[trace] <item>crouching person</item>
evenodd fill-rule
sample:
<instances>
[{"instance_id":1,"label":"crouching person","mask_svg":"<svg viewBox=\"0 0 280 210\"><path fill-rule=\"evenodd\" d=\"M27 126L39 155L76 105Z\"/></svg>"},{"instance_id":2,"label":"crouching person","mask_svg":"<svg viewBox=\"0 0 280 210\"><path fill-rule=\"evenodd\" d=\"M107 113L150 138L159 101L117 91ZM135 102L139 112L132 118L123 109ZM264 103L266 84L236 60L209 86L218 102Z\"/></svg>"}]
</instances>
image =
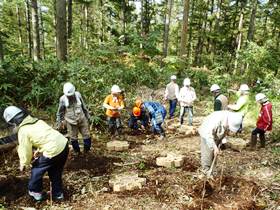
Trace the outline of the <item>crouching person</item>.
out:
<instances>
[{"instance_id":1,"label":"crouching person","mask_svg":"<svg viewBox=\"0 0 280 210\"><path fill-rule=\"evenodd\" d=\"M58 127L61 127L66 122L67 129L75 155L80 155L80 148L78 140L78 135L79 131L82 135L84 144L84 153L86 153L90 150L91 146L91 140L88 121L90 117L84 101L80 93L75 90L75 86L69 82L64 84L63 91L64 95L60 97L58 110L57 115L57 119Z\"/></svg>"},{"instance_id":2,"label":"crouching person","mask_svg":"<svg viewBox=\"0 0 280 210\"><path fill-rule=\"evenodd\" d=\"M204 174L208 177L210 177L212 172L211 167L214 157L218 155L221 144L226 142L222 141L229 131L236 133L241 131L243 118L242 114L236 112L222 111L216 111L211 114L205 118L202 124L199 128L199 132L201 139L201 160L202 170Z\"/></svg>"},{"instance_id":3,"label":"crouching person","mask_svg":"<svg viewBox=\"0 0 280 210\"><path fill-rule=\"evenodd\" d=\"M30 166L32 160L31 176L28 187L29 193L36 201L40 201L44 199L42 179L45 173L48 172L52 187L52 196L54 199L61 200L64 198L62 188L62 176L63 170L68 154L68 140L61 134L43 121L30 116L24 111L14 106L9 106L4 111L3 117L8 124L15 125L18 129L18 153L20 161L20 169L22 172L25 168ZM32 148L36 148L36 151L33 155Z\"/></svg>"},{"instance_id":4,"label":"crouching person","mask_svg":"<svg viewBox=\"0 0 280 210\"><path fill-rule=\"evenodd\" d=\"M251 140L251 150L255 150L256 149L257 139L257 134L259 134L260 142L260 147L263 148L265 147L265 132L267 131L271 131L272 129L272 121L273 123L272 116L272 105L269 101L267 97L262 93L258 93L255 98L256 98L256 102L260 103L261 104L261 108L256 125L256 128L252 131Z\"/></svg>"},{"instance_id":5,"label":"crouching person","mask_svg":"<svg viewBox=\"0 0 280 210\"><path fill-rule=\"evenodd\" d=\"M139 128L138 121L140 121L142 131L148 127L149 118L146 111L143 107L141 108L142 101L140 100L136 100L135 105L132 110L132 114L131 112L130 117L128 124L129 128L134 129L132 130L137 131Z\"/></svg>"},{"instance_id":6,"label":"crouching person","mask_svg":"<svg viewBox=\"0 0 280 210\"><path fill-rule=\"evenodd\" d=\"M163 123L166 116L166 110L164 106L157 102L144 102L142 103L141 103L140 107L146 109L149 114L150 119L152 128L152 132L155 134L159 134L160 136L160 140L164 139L165 135L165 132L162 126Z\"/></svg>"}]
</instances>

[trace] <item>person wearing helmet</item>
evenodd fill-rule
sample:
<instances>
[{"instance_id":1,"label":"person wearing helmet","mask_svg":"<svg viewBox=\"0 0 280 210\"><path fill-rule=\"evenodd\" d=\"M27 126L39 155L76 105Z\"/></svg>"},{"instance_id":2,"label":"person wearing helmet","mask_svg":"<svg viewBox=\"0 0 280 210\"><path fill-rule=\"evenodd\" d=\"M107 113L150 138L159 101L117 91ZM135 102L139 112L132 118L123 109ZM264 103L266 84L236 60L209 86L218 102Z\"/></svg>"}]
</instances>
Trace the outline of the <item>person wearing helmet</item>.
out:
<instances>
[{"instance_id":1,"label":"person wearing helmet","mask_svg":"<svg viewBox=\"0 0 280 210\"><path fill-rule=\"evenodd\" d=\"M31 166L31 177L28 184L29 194L32 197L37 201L40 201L44 199L43 186L43 176L47 171L51 182L52 192L52 196L54 199L61 200L63 199L62 183L62 176L63 170L68 154L68 140L60 133L43 121L31 116L25 111L15 106L9 106L4 111L3 117L7 123L17 127L18 143L18 154L20 161L20 170L22 171ZM31 151L34 147L35 152Z\"/></svg>"},{"instance_id":2,"label":"person wearing helmet","mask_svg":"<svg viewBox=\"0 0 280 210\"><path fill-rule=\"evenodd\" d=\"M141 109L145 109L149 115L149 117L151 124L152 128L152 132L155 134L159 134L160 136L160 140L164 139L165 135L165 132L162 126L162 122L163 123L166 116L166 110L164 106L157 102L151 101L146 101L141 104Z\"/></svg>"},{"instance_id":3,"label":"person wearing helmet","mask_svg":"<svg viewBox=\"0 0 280 210\"><path fill-rule=\"evenodd\" d=\"M107 109L106 112L107 120L109 128L109 131L113 136L116 132L118 136L119 135L121 134L121 121L120 117L121 115L120 113L122 109L123 111L124 106L124 102L122 97L120 96L121 90L118 85L113 85L111 89L111 94L106 97L103 104L103 107Z\"/></svg>"},{"instance_id":4,"label":"person wearing helmet","mask_svg":"<svg viewBox=\"0 0 280 210\"><path fill-rule=\"evenodd\" d=\"M174 117L174 114L176 109L177 101L179 94L179 87L177 83L176 84L176 79L177 79L175 75L172 75L170 79L171 79L171 82L166 86L165 93L165 100L168 100L169 102L169 117L170 119Z\"/></svg>"},{"instance_id":5,"label":"person wearing helmet","mask_svg":"<svg viewBox=\"0 0 280 210\"><path fill-rule=\"evenodd\" d=\"M220 88L217 84L213 84L210 89L210 90L214 96L214 111L216 111L227 110L228 102L228 101L227 97L222 94L220 90Z\"/></svg>"},{"instance_id":6,"label":"person wearing helmet","mask_svg":"<svg viewBox=\"0 0 280 210\"><path fill-rule=\"evenodd\" d=\"M80 155L80 148L78 140L78 135L79 131L82 134L84 146L84 152L85 154L90 150L91 146L91 139L89 129L89 125L88 121L90 118L88 110L84 101L80 93L74 89L76 88L72 83L68 82L63 85L63 91L64 95L61 96L59 100L59 105L57 113L57 123L59 128L63 127L66 124L69 135L71 142L75 155Z\"/></svg>"},{"instance_id":7,"label":"person wearing helmet","mask_svg":"<svg viewBox=\"0 0 280 210\"><path fill-rule=\"evenodd\" d=\"M196 94L194 88L190 86L191 82L189 78L185 78L183 83L183 87L180 89L179 96L179 100L181 108L180 109L180 122L181 126L183 123L185 111L186 112L188 113L188 119L190 127L192 125L193 111L193 103L196 99Z\"/></svg>"},{"instance_id":8,"label":"person wearing helmet","mask_svg":"<svg viewBox=\"0 0 280 210\"><path fill-rule=\"evenodd\" d=\"M252 150L255 150L257 142L257 136L259 133L260 143L260 147L263 148L265 147L265 132L267 131L271 131L272 129L273 118L272 117L272 105L269 101L267 97L262 93L258 93L255 98L257 103L259 103L261 104L261 108L259 114L256 125L256 127L252 132L251 136L251 140L250 145Z\"/></svg>"},{"instance_id":9,"label":"person wearing helmet","mask_svg":"<svg viewBox=\"0 0 280 210\"><path fill-rule=\"evenodd\" d=\"M201 161L202 169L203 173L207 176L212 175L210 170L214 157L218 155L221 144L226 142L223 140L229 131L236 133L241 131L242 127L243 115L237 112L223 111L216 111L207 116L202 123L198 130L201 138Z\"/></svg>"},{"instance_id":10,"label":"person wearing helmet","mask_svg":"<svg viewBox=\"0 0 280 210\"><path fill-rule=\"evenodd\" d=\"M245 115L248 111L249 103L249 88L247 84L242 84L240 87L238 92L237 93L237 94L239 97L236 103L237 104L232 104L228 105L228 109L233 111L242 113L245 117Z\"/></svg>"},{"instance_id":11,"label":"person wearing helmet","mask_svg":"<svg viewBox=\"0 0 280 210\"><path fill-rule=\"evenodd\" d=\"M134 106L131 115L130 113L130 118L128 124L129 128L136 130L138 130L139 126L138 124L138 120L139 120L141 124L141 128L144 130L146 127L147 129L149 119L145 109L142 106L141 108L142 102L142 101L138 99L137 99Z\"/></svg>"}]
</instances>

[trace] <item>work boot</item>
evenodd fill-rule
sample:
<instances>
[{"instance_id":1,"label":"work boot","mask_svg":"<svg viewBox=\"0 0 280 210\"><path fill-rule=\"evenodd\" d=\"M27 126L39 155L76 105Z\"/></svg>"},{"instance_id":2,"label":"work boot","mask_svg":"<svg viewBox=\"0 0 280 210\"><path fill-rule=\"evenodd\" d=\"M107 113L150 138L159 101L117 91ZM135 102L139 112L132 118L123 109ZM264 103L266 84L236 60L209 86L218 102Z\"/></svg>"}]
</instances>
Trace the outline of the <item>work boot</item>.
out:
<instances>
[{"instance_id":1,"label":"work boot","mask_svg":"<svg viewBox=\"0 0 280 210\"><path fill-rule=\"evenodd\" d=\"M257 135L251 135L250 149L251 151L252 149L252 151L256 149L257 139Z\"/></svg>"},{"instance_id":2,"label":"work boot","mask_svg":"<svg viewBox=\"0 0 280 210\"><path fill-rule=\"evenodd\" d=\"M90 150L91 146L91 138L87 138L83 140L84 144L84 153L86 153Z\"/></svg>"},{"instance_id":3,"label":"work boot","mask_svg":"<svg viewBox=\"0 0 280 210\"><path fill-rule=\"evenodd\" d=\"M44 200L46 196L45 195L43 192L38 192L28 191L28 194L36 201L40 201Z\"/></svg>"},{"instance_id":4,"label":"work boot","mask_svg":"<svg viewBox=\"0 0 280 210\"><path fill-rule=\"evenodd\" d=\"M76 157L80 156L80 149L78 140L74 139L71 139L71 143L74 151L74 156Z\"/></svg>"},{"instance_id":5,"label":"work boot","mask_svg":"<svg viewBox=\"0 0 280 210\"><path fill-rule=\"evenodd\" d=\"M265 135L261 135L259 136L260 140L260 148L265 148Z\"/></svg>"}]
</instances>

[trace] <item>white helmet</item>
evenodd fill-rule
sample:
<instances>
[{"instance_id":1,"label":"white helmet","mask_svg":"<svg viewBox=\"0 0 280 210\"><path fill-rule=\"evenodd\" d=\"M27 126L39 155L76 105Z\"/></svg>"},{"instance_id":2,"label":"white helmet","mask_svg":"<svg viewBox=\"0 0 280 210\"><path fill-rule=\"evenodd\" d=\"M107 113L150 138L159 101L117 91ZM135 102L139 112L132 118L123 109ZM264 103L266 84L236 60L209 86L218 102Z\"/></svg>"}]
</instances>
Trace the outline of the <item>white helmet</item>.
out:
<instances>
[{"instance_id":1,"label":"white helmet","mask_svg":"<svg viewBox=\"0 0 280 210\"><path fill-rule=\"evenodd\" d=\"M262 93L259 93L255 96L256 102L262 102L267 101L267 99L266 95Z\"/></svg>"},{"instance_id":2,"label":"white helmet","mask_svg":"<svg viewBox=\"0 0 280 210\"><path fill-rule=\"evenodd\" d=\"M172 80L176 80L177 79L176 75L173 75L169 78Z\"/></svg>"},{"instance_id":3,"label":"white helmet","mask_svg":"<svg viewBox=\"0 0 280 210\"><path fill-rule=\"evenodd\" d=\"M189 78L185 78L183 83L185 87L186 86L188 86L192 83L191 82Z\"/></svg>"},{"instance_id":4,"label":"white helmet","mask_svg":"<svg viewBox=\"0 0 280 210\"><path fill-rule=\"evenodd\" d=\"M72 83L68 82L66 83L65 83L63 87L63 91L64 95L69 96L71 96L75 94L75 87Z\"/></svg>"},{"instance_id":5,"label":"white helmet","mask_svg":"<svg viewBox=\"0 0 280 210\"><path fill-rule=\"evenodd\" d=\"M11 121L15 116L22 112L22 110L15 106L8 106L4 111L3 116L4 118L7 123Z\"/></svg>"},{"instance_id":6,"label":"white helmet","mask_svg":"<svg viewBox=\"0 0 280 210\"><path fill-rule=\"evenodd\" d=\"M121 91L120 87L117 85L113 85L111 89L111 93L120 93Z\"/></svg>"},{"instance_id":7,"label":"white helmet","mask_svg":"<svg viewBox=\"0 0 280 210\"><path fill-rule=\"evenodd\" d=\"M241 84L240 89L239 87L239 91L249 91L249 88L247 84Z\"/></svg>"},{"instance_id":8,"label":"white helmet","mask_svg":"<svg viewBox=\"0 0 280 210\"><path fill-rule=\"evenodd\" d=\"M215 84L213 84L210 89L211 92L215 91L220 90L220 89L219 85Z\"/></svg>"},{"instance_id":9,"label":"white helmet","mask_svg":"<svg viewBox=\"0 0 280 210\"><path fill-rule=\"evenodd\" d=\"M228 122L229 130L235 133L239 131L241 128L242 130L242 125L243 117L241 113L237 112L228 112Z\"/></svg>"}]
</instances>

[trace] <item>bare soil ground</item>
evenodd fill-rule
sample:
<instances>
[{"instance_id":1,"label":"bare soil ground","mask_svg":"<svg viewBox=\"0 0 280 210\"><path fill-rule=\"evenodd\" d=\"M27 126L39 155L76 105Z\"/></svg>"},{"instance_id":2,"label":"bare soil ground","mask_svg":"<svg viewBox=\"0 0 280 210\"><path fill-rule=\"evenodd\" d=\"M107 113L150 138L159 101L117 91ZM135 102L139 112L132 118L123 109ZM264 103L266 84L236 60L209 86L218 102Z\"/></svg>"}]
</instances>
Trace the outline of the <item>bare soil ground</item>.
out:
<instances>
[{"instance_id":1,"label":"bare soil ground","mask_svg":"<svg viewBox=\"0 0 280 210\"><path fill-rule=\"evenodd\" d=\"M162 141L148 133L133 134L126 129L123 138L130 142L130 149L125 152L110 152L106 150L106 143L110 140L109 136L93 134L93 150L87 157L73 157L71 151L65 169L64 175L65 201L61 202L51 202L49 197L46 201L35 203L27 194L27 187L30 171L22 173L18 171L18 158L15 151L1 154L0 165L0 209L24 209L21 207L32 207L38 209L73 209L77 210L92 209L182 209L197 210L204 209L227 210L252 210L267 209L280 210L280 159L276 145L270 144L264 149L253 152L249 151L236 152L229 149L223 151L218 159L217 170L213 180L205 180L200 178L200 140L198 136L186 137L167 132L167 138ZM112 191L108 183L110 177L124 172L137 172L139 176L147 178L147 183L142 189L117 193ZM155 158L169 152L186 155L186 160L182 168L168 168L156 167ZM47 192L49 188L48 176L44 176L44 187ZM245 133L242 137L247 139L249 134ZM205 185L205 196L203 196L204 183Z\"/></svg>"}]
</instances>

